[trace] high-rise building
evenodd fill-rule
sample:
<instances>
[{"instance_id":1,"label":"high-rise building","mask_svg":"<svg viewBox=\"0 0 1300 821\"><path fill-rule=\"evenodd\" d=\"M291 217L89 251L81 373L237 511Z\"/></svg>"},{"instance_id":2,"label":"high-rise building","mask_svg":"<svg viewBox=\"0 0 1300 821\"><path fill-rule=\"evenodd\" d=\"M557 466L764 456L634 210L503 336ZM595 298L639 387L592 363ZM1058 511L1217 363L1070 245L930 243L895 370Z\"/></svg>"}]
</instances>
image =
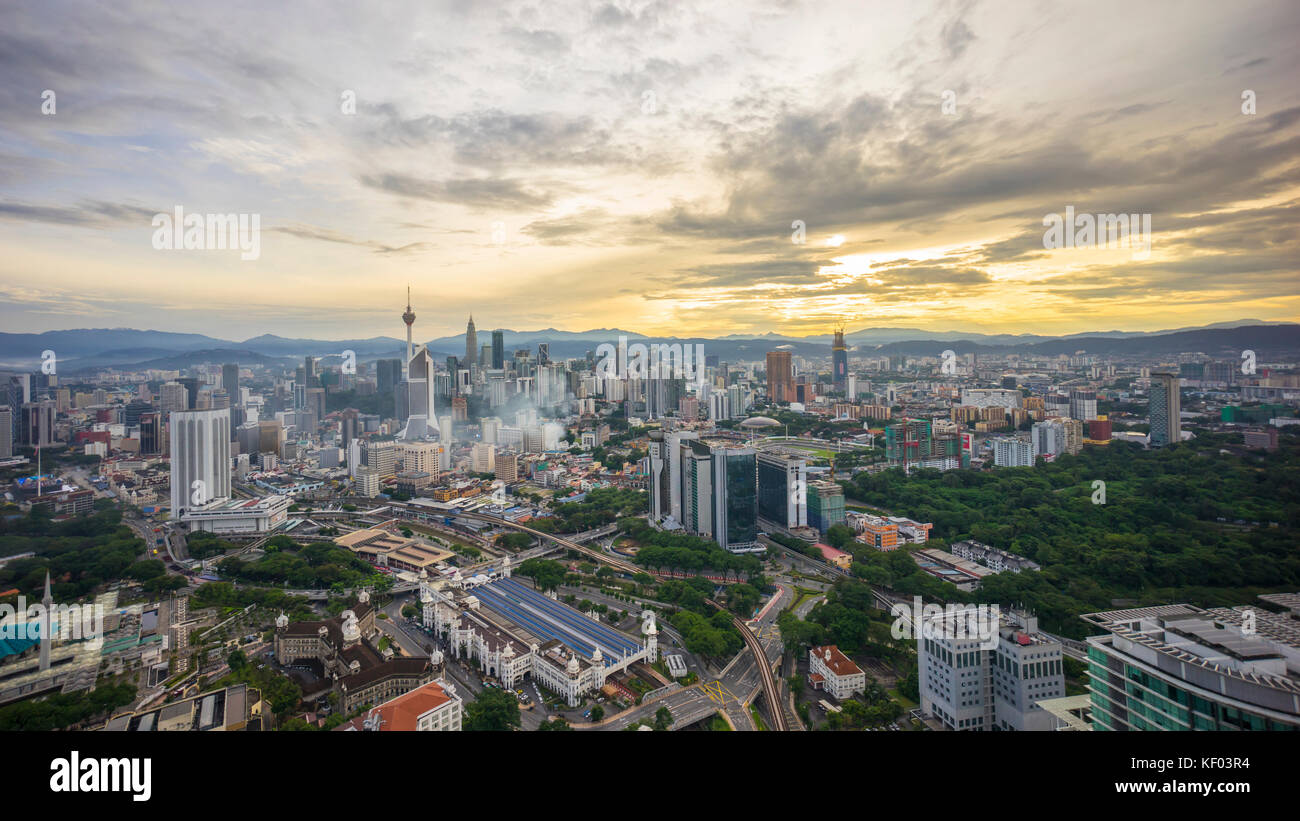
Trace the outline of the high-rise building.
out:
<instances>
[{"instance_id":1,"label":"high-rise building","mask_svg":"<svg viewBox=\"0 0 1300 821\"><path fill-rule=\"evenodd\" d=\"M1049 459L1053 459L1065 451L1065 430L1059 419L1049 419L1032 424L1031 433L1032 449L1035 457L1042 456Z\"/></svg>"},{"instance_id":2,"label":"high-rise building","mask_svg":"<svg viewBox=\"0 0 1300 821\"><path fill-rule=\"evenodd\" d=\"M48 399L24 403L20 410L20 441L23 445L31 447L37 446L46 447L54 441L54 425L56 414L56 402Z\"/></svg>"},{"instance_id":3,"label":"high-rise building","mask_svg":"<svg viewBox=\"0 0 1300 821\"><path fill-rule=\"evenodd\" d=\"M994 465L1001 467L1033 466L1035 459L1034 448L1027 442L1018 438L1004 437L999 437L993 440L994 457Z\"/></svg>"},{"instance_id":4,"label":"high-rise building","mask_svg":"<svg viewBox=\"0 0 1300 821\"><path fill-rule=\"evenodd\" d=\"M1164 372L1153 372L1150 376L1149 401L1149 442L1152 447L1159 447L1181 442L1181 412L1180 379L1177 374Z\"/></svg>"},{"instance_id":5,"label":"high-rise building","mask_svg":"<svg viewBox=\"0 0 1300 821\"><path fill-rule=\"evenodd\" d=\"M813 481L806 484L807 525L824 534L833 526L846 523L844 492L842 486L833 481Z\"/></svg>"},{"instance_id":6,"label":"high-rise building","mask_svg":"<svg viewBox=\"0 0 1300 821\"><path fill-rule=\"evenodd\" d=\"M842 325L835 327L832 347L833 385L835 390L842 392L846 391L847 385L847 347L844 337L844 328Z\"/></svg>"},{"instance_id":7,"label":"high-rise building","mask_svg":"<svg viewBox=\"0 0 1300 821\"><path fill-rule=\"evenodd\" d=\"M222 364L222 382L221 387L225 390L229 397L231 403L236 404L240 403L239 380L239 365L232 363Z\"/></svg>"},{"instance_id":8,"label":"high-rise building","mask_svg":"<svg viewBox=\"0 0 1300 821\"><path fill-rule=\"evenodd\" d=\"M551 362L549 354L549 343L538 343L538 366L544 366Z\"/></svg>"},{"instance_id":9,"label":"high-rise building","mask_svg":"<svg viewBox=\"0 0 1300 821\"><path fill-rule=\"evenodd\" d=\"M491 346L492 352L491 368L499 370L504 369L504 334L502 330L494 330L492 334Z\"/></svg>"},{"instance_id":10,"label":"high-rise building","mask_svg":"<svg viewBox=\"0 0 1300 821\"><path fill-rule=\"evenodd\" d=\"M0 458L8 458L13 456L14 432L14 414L12 408L7 405L0 405Z\"/></svg>"},{"instance_id":11,"label":"high-rise building","mask_svg":"<svg viewBox=\"0 0 1300 821\"><path fill-rule=\"evenodd\" d=\"M681 447L681 498L682 526L690 532L713 539L724 549L734 553L759 552L765 549L757 540L757 499L756 452L750 448L736 448L727 443L708 443L693 439L684 441Z\"/></svg>"},{"instance_id":12,"label":"high-rise building","mask_svg":"<svg viewBox=\"0 0 1300 821\"><path fill-rule=\"evenodd\" d=\"M795 401L792 356L790 351L777 350L767 352L766 357L767 381L768 398L770 402L781 402L786 403Z\"/></svg>"},{"instance_id":13,"label":"high-rise building","mask_svg":"<svg viewBox=\"0 0 1300 821\"><path fill-rule=\"evenodd\" d=\"M807 462L803 459L783 456L773 452L760 452L757 457L758 515L785 528L808 527L807 502Z\"/></svg>"},{"instance_id":14,"label":"high-rise building","mask_svg":"<svg viewBox=\"0 0 1300 821\"><path fill-rule=\"evenodd\" d=\"M449 468L449 454L440 442L399 442L397 451L402 463L402 471L407 472L420 472L427 473L436 478L439 473Z\"/></svg>"},{"instance_id":15,"label":"high-rise building","mask_svg":"<svg viewBox=\"0 0 1300 821\"><path fill-rule=\"evenodd\" d=\"M339 416L341 446L346 450L349 446L352 440L356 438L361 431L361 425L359 413L357 410L349 408L344 410Z\"/></svg>"},{"instance_id":16,"label":"high-rise building","mask_svg":"<svg viewBox=\"0 0 1300 821\"><path fill-rule=\"evenodd\" d=\"M163 414L158 411L148 411L140 414L139 418L140 438L140 454L145 455L160 455L163 450L163 435L164 427L162 418Z\"/></svg>"},{"instance_id":17,"label":"high-rise building","mask_svg":"<svg viewBox=\"0 0 1300 821\"><path fill-rule=\"evenodd\" d=\"M175 380L186 388L186 404L185 409L194 411L197 407L199 390L199 379L191 377L187 377Z\"/></svg>"},{"instance_id":18,"label":"high-rise building","mask_svg":"<svg viewBox=\"0 0 1300 821\"><path fill-rule=\"evenodd\" d=\"M1095 391L1084 389L1071 389L1070 394L1070 414L1071 418L1082 421L1089 421L1097 417L1097 396Z\"/></svg>"},{"instance_id":19,"label":"high-rise building","mask_svg":"<svg viewBox=\"0 0 1300 821\"><path fill-rule=\"evenodd\" d=\"M471 368L478 363L478 347L477 336L474 322L471 315L467 323L465 357L461 364L464 368Z\"/></svg>"},{"instance_id":20,"label":"high-rise building","mask_svg":"<svg viewBox=\"0 0 1300 821\"><path fill-rule=\"evenodd\" d=\"M205 505L217 499L229 498L231 494L231 443L229 410L217 410L174 412L170 418L171 518L178 521L187 510Z\"/></svg>"},{"instance_id":21,"label":"high-rise building","mask_svg":"<svg viewBox=\"0 0 1300 821\"><path fill-rule=\"evenodd\" d=\"M494 444L476 443L472 447L472 453L471 458L473 471L477 473L495 473L495 456L496 448Z\"/></svg>"},{"instance_id":22,"label":"high-rise building","mask_svg":"<svg viewBox=\"0 0 1300 821\"><path fill-rule=\"evenodd\" d=\"M518 481L518 459L515 453L507 451L496 452L494 459L494 476L507 484Z\"/></svg>"},{"instance_id":23,"label":"high-rise building","mask_svg":"<svg viewBox=\"0 0 1300 821\"><path fill-rule=\"evenodd\" d=\"M172 381L161 384L159 406L164 414L168 414L189 409L188 389L178 381Z\"/></svg>"},{"instance_id":24,"label":"high-rise building","mask_svg":"<svg viewBox=\"0 0 1300 821\"><path fill-rule=\"evenodd\" d=\"M1036 617L1015 614L1010 618L985 612L986 618L973 625L963 621L963 611L942 611L924 619L918 634L918 673L922 712L941 721L948 729L960 731L1046 731L1054 728L1054 717L1038 704L1043 700L1064 697L1065 691L1061 643L1038 631ZM987 640L978 632L988 630Z\"/></svg>"},{"instance_id":25,"label":"high-rise building","mask_svg":"<svg viewBox=\"0 0 1300 821\"><path fill-rule=\"evenodd\" d=\"M673 529L684 525L682 494L682 460L685 453L684 443L698 438L694 431L679 431L666 434L659 430L654 430L648 434L650 441L650 522Z\"/></svg>"}]
</instances>

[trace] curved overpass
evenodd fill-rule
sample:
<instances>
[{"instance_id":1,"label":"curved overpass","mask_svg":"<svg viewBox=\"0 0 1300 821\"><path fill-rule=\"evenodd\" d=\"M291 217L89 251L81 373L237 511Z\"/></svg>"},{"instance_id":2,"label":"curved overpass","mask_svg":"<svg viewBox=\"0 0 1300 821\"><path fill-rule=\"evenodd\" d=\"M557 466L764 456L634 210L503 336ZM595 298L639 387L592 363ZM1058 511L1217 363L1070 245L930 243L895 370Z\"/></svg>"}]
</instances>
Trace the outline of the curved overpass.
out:
<instances>
[{"instance_id":1,"label":"curved overpass","mask_svg":"<svg viewBox=\"0 0 1300 821\"><path fill-rule=\"evenodd\" d=\"M737 617L729 613L734 626L738 630L755 659L758 667L768 707L768 712L777 731L786 731L788 728L784 711L782 707L771 666L761 645L750 629ZM707 599L708 604L723 612L729 612L719 603L711 599Z\"/></svg>"}]
</instances>

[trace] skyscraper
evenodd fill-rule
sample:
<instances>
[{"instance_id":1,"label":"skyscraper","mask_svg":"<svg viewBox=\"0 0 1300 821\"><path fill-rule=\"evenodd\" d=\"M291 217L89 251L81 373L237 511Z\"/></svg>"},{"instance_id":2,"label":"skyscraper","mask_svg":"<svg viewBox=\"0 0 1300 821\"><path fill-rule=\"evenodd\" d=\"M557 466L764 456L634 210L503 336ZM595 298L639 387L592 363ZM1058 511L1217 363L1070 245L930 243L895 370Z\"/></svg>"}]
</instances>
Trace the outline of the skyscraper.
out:
<instances>
[{"instance_id":1,"label":"skyscraper","mask_svg":"<svg viewBox=\"0 0 1300 821\"><path fill-rule=\"evenodd\" d=\"M1149 405L1149 441L1151 446L1160 447L1181 441L1180 416L1181 412L1180 389L1180 376L1175 373L1160 372L1150 374Z\"/></svg>"},{"instance_id":2,"label":"skyscraper","mask_svg":"<svg viewBox=\"0 0 1300 821\"><path fill-rule=\"evenodd\" d=\"M500 370L504 368L504 335L502 330L496 330L492 332L492 340L491 344L492 356L491 368Z\"/></svg>"},{"instance_id":3,"label":"skyscraper","mask_svg":"<svg viewBox=\"0 0 1300 821\"><path fill-rule=\"evenodd\" d=\"M25 403L20 410L20 422L21 426L20 439L23 445L45 447L53 442L56 405L55 400L42 400Z\"/></svg>"},{"instance_id":4,"label":"skyscraper","mask_svg":"<svg viewBox=\"0 0 1300 821\"><path fill-rule=\"evenodd\" d=\"M468 320L466 336L465 360L461 363L465 368L470 368L478 363L478 347L477 336L474 322L471 315Z\"/></svg>"},{"instance_id":5,"label":"skyscraper","mask_svg":"<svg viewBox=\"0 0 1300 821\"><path fill-rule=\"evenodd\" d=\"M833 379L834 389L841 392L845 392L847 385L847 348L844 337L844 328L842 324L835 328L832 349Z\"/></svg>"},{"instance_id":6,"label":"skyscraper","mask_svg":"<svg viewBox=\"0 0 1300 821\"><path fill-rule=\"evenodd\" d=\"M160 409L166 414L187 410L188 406L187 388L179 382L167 382L160 387Z\"/></svg>"},{"instance_id":7,"label":"skyscraper","mask_svg":"<svg viewBox=\"0 0 1300 821\"><path fill-rule=\"evenodd\" d=\"M680 509L680 524L688 531L714 540L724 549L734 553L755 552L765 549L757 542L757 499L756 454L753 449L732 447L723 442L711 443L685 438L685 434L673 434L665 437L664 444L670 448L663 455L668 461L669 482L681 484L673 499L670 486L670 507ZM652 512L665 513L661 498L652 502ZM658 477L662 482L663 468L659 466ZM652 454L652 476L656 470Z\"/></svg>"},{"instance_id":8,"label":"skyscraper","mask_svg":"<svg viewBox=\"0 0 1300 821\"><path fill-rule=\"evenodd\" d=\"M805 459L787 457L776 453L760 452L757 456L758 512L760 516L786 528L806 527L808 523L807 510L807 464Z\"/></svg>"},{"instance_id":9,"label":"skyscraper","mask_svg":"<svg viewBox=\"0 0 1300 821\"><path fill-rule=\"evenodd\" d=\"M791 353L783 350L769 351L766 356L768 395L769 402L794 402L793 371Z\"/></svg>"},{"instance_id":10,"label":"skyscraper","mask_svg":"<svg viewBox=\"0 0 1300 821\"><path fill-rule=\"evenodd\" d=\"M199 387L199 381L197 378L188 377L175 380L186 388L186 405L184 409L189 410L195 410L197 406Z\"/></svg>"},{"instance_id":11,"label":"skyscraper","mask_svg":"<svg viewBox=\"0 0 1300 821\"><path fill-rule=\"evenodd\" d=\"M214 410L174 412L170 417L171 518L176 521L188 510L231 495L230 434L229 410Z\"/></svg>"},{"instance_id":12,"label":"skyscraper","mask_svg":"<svg viewBox=\"0 0 1300 821\"><path fill-rule=\"evenodd\" d=\"M222 387L227 393L232 404L238 404L240 401L240 396L238 380L239 378L239 368L238 364L232 363L222 364Z\"/></svg>"},{"instance_id":13,"label":"skyscraper","mask_svg":"<svg viewBox=\"0 0 1300 821\"><path fill-rule=\"evenodd\" d=\"M147 411L140 414L139 420L140 436L140 452L144 455L156 455L162 453L163 434L162 413L157 411Z\"/></svg>"}]
</instances>

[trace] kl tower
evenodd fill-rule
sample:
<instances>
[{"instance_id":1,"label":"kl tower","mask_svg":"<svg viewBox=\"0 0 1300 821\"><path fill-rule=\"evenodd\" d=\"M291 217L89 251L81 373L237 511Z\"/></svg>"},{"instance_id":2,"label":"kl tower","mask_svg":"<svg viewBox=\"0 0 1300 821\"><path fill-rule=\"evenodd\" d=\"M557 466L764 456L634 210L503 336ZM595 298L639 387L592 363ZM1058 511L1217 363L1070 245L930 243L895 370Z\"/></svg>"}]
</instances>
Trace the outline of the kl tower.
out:
<instances>
[{"instance_id":1,"label":"kl tower","mask_svg":"<svg viewBox=\"0 0 1300 821\"><path fill-rule=\"evenodd\" d=\"M406 372L413 354L412 326L416 318L410 303L410 287L408 284L408 303L405 311L402 315L402 319L406 326L407 343L406 354L406 361L403 368L403 378L405 382L407 377Z\"/></svg>"}]
</instances>

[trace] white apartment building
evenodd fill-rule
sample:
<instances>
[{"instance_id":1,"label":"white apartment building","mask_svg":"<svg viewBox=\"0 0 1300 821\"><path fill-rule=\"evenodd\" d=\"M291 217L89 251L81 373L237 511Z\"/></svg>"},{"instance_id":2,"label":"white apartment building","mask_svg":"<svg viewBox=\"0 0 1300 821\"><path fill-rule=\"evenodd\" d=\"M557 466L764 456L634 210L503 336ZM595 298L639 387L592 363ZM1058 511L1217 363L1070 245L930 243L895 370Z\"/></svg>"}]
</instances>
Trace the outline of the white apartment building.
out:
<instances>
[{"instance_id":1,"label":"white apartment building","mask_svg":"<svg viewBox=\"0 0 1300 821\"><path fill-rule=\"evenodd\" d=\"M994 456L994 464L1000 467L1033 466L1035 459L1034 450L1030 443L1017 438L1000 437L993 440Z\"/></svg>"},{"instance_id":2,"label":"white apartment building","mask_svg":"<svg viewBox=\"0 0 1300 821\"><path fill-rule=\"evenodd\" d=\"M228 499L231 495L231 454L230 415L228 409L196 411L177 411L170 414L170 445L171 517L178 518L191 507L202 507L217 499Z\"/></svg>"}]
</instances>

